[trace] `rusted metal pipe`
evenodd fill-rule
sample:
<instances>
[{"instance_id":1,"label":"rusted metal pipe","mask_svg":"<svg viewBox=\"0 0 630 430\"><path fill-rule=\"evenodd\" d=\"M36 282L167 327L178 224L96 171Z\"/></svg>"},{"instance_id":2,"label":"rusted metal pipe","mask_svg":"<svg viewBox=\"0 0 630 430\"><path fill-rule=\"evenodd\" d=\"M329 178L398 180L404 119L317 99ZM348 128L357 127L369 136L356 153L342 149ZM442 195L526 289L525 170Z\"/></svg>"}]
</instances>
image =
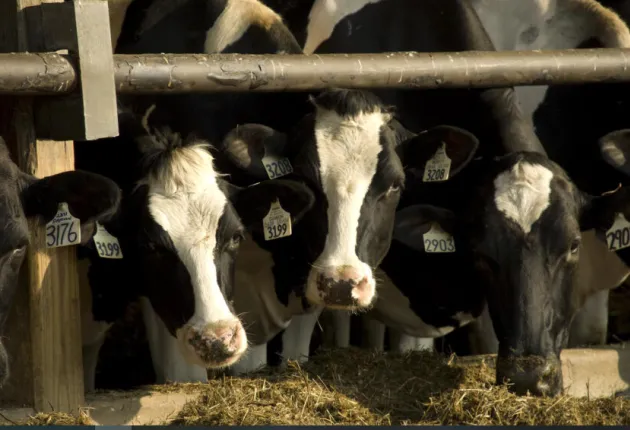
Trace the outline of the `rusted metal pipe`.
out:
<instances>
[{"instance_id":1,"label":"rusted metal pipe","mask_svg":"<svg viewBox=\"0 0 630 430\"><path fill-rule=\"evenodd\" d=\"M160 54L114 56L117 93L144 94L235 92L255 91L259 92L316 90L332 87L363 88L415 88L419 89L442 88L494 87L526 85L547 85L626 82L630 81L630 49L586 49L578 50L431 53L335 54L320 55ZM73 90L77 76L71 58L56 54L20 54L0 54L0 93L39 95L68 93Z\"/></svg>"},{"instance_id":2,"label":"rusted metal pipe","mask_svg":"<svg viewBox=\"0 0 630 430\"><path fill-rule=\"evenodd\" d=\"M55 53L9 53L0 55L0 94L31 95L61 94L70 92L75 88L77 81L77 74L73 65L67 58Z\"/></svg>"}]
</instances>

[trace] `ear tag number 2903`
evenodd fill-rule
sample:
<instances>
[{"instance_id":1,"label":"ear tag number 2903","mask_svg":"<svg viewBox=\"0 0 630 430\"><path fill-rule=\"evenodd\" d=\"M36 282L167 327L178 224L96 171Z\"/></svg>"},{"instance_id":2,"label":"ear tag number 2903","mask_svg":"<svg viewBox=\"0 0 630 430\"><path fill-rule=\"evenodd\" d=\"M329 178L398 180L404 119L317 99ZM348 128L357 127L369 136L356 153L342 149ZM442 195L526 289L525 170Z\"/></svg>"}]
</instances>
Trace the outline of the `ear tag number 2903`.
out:
<instances>
[{"instance_id":1,"label":"ear tag number 2903","mask_svg":"<svg viewBox=\"0 0 630 430\"><path fill-rule=\"evenodd\" d=\"M442 142L442 143L432 158L426 162L423 178L423 182L439 182L448 180L451 166L451 160L446 153L446 144Z\"/></svg>"},{"instance_id":2,"label":"ear tag number 2903","mask_svg":"<svg viewBox=\"0 0 630 430\"><path fill-rule=\"evenodd\" d=\"M96 223L97 231L93 237L94 242L97 248L97 252L101 258L112 259L122 259L123 257L122 251L118 239L107 231L100 223Z\"/></svg>"},{"instance_id":3,"label":"ear tag number 2903","mask_svg":"<svg viewBox=\"0 0 630 430\"><path fill-rule=\"evenodd\" d=\"M454 253L456 250L453 237L442 229L437 223L433 223L430 229L423 235L424 247L426 253Z\"/></svg>"},{"instance_id":4,"label":"ear tag number 2903","mask_svg":"<svg viewBox=\"0 0 630 430\"><path fill-rule=\"evenodd\" d=\"M614 222L610 229L606 233L606 237L609 250L614 251L630 247L630 224L623 214L619 213L616 217Z\"/></svg>"},{"instance_id":5,"label":"ear tag number 2903","mask_svg":"<svg viewBox=\"0 0 630 430\"><path fill-rule=\"evenodd\" d=\"M274 240L279 238L291 236L292 232L291 215L281 207L280 202L277 200L272 203L268 214L263 219L264 237L266 241Z\"/></svg>"},{"instance_id":6,"label":"ear tag number 2903","mask_svg":"<svg viewBox=\"0 0 630 430\"><path fill-rule=\"evenodd\" d=\"M46 248L53 248L62 247L80 244L81 240L81 229L80 220L71 214L66 201L59 204L58 210L54 218L46 224Z\"/></svg>"},{"instance_id":7,"label":"ear tag number 2903","mask_svg":"<svg viewBox=\"0 0 630 430\"><path fill-rule=\"evenodd\" d=\"M289 174L293 172L292 166L288 158L284 157L278 157L270 153L270 151L265 147L265 155L262 159L262 162L268 175L269 179L275 179Z\"/></svg>"}]
</instances>

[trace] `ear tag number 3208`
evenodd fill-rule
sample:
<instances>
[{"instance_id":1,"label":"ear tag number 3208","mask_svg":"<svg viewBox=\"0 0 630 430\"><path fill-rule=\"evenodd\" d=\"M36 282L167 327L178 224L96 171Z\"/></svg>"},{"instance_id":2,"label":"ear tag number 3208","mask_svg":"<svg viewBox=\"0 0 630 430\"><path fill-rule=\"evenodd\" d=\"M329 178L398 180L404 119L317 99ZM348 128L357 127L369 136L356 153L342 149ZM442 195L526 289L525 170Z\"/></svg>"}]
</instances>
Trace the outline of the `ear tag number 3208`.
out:
<instances>
[{"instance_id":1,"label":"ear tag number 3208","mask_svg":"<svg viewBox=\"0 0 630 430\"><path fill-rule=\"evenodd\" d=\"M423 236L425 253L454 253L456 250L453 237L442 229L437 223L433 223L430 229Z\"/></svg>"},{"instance_id":2,"label":"ear tag number 3208","mask_svg":"<svg viewBox=\"0 0 630 430\"><path fill-rule=\"evenodd\" d=\"M290 236L292 232L291 218L290 214L281 207L280 202L277 200L272 203L268 214L263 219L264 238L267 241L278 239L284 237Z\"/></svg>"},{"instance_id":3,"label":"ear tag number 3208","mask_svg":"<svg viewBox=\"0 0 630 430\"><path fill-rule=\"evenodd\" d=\"M426 162L423 178L423 182L439 182L448 180L451 166L451 160L446 153L446 144L442 142L442 143L432 158Z\"/></svg>"},{"instance_id":4,"label":"ear tag number 3208","mask_svg":"<svg viewBox=\"0 0 630 430\"><path fill-rule=\"evenodd\" d=\"M278 157L272 154L265 147L265 156L262 158L262 162L268 175L269 179L275 179L289 174L293 172L292 166L288 158L284 157Z\"/></svg>"},{"instance_id":5,"label":"ear tag number 3208","mask_svg":"<svg viewBox=\"0 0 630 430\"><path fill-rule=\"evenodd\" d=\"M606 233L606 237L609 250L614 251L630 247L630 224L623 214L619 213L616 217L614 222L610 229Z\"/></svg>"},{"instance_id":6,"label":"ear tag number 3208","mask_svg":"<svg viewBox=\"0 0 630 430\"><path fill-rule=\"evenodd\" d=\"M46 224L46 248L53 248L62 247L80 244L81 240L81 229L80 220L71 214L66 201L59 204L58 210L54 218Z\"/></svg>"},{"instance_id":7,"label":"ear tag number 3208","mask_svg":"<svg viewBox=\"0 0 630 430\"><path fill-rule=\"evenodd\" d=\"M100 223L96 223L97 230L93 238L98 253L101 258L112 259L122 259L123 257L122 251L118 239L107 231Z\"/></svg>"}]
</instances>

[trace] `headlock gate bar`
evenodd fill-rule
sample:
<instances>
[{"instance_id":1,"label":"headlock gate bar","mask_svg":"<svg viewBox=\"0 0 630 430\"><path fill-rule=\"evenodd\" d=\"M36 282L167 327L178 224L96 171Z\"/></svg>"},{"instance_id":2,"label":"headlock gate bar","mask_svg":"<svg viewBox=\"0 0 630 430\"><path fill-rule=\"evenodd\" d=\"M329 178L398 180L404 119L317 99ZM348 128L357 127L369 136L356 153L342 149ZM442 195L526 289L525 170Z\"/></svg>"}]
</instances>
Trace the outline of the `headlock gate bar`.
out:
<instances>
[{"instance_id":1,"label":"headlock gate bar","mask_svg":"<svg viewBox=\"0 0 630 430\"><path fill-rule=\"evenodd\" d=\"M107 0L1 0L0 5L0 76L0 94L15 96L0 98L0 133L6 140L19 167L27 173L42 177L74 169L73 140L92 140L118 135L116 93L157 94L193 92L318 90L329 87L373 88L379 87L400 88L497 87L502 86L630 82L630 49L600 49L553 51L352 54L344 55L113 55ZM76 411L85 404L82 372L80 306L75 250L71 247L45 248L43 227L33 221L30 226L31 242L19 289L3 333L10 356L13 376L0 392L0 398L13 404L32 406L39 411Z\"/></svg>"},{"instance_id":2,"label":"headlock gate bar","mask_svg":"<svg viewBox=\"0 0 630 430\"><path fill-rule=\"evenodd\" d=\"M369 54L275 55L216 54L212 55L188 54L114 55L114 76L117 93L146 94L150 93L259 92L316 90L332 87L363 88L394 88L417 89L465 87L496 87L518 85L540 85L590 83L606 83L630 81L630 49L573 49L572 50L426 53L408 52ZM71 93L76 86L79 72L71 57L53 53L32 54L28 53L0 54L0 94L50 95Z\"/></svg>"}]
</instances>

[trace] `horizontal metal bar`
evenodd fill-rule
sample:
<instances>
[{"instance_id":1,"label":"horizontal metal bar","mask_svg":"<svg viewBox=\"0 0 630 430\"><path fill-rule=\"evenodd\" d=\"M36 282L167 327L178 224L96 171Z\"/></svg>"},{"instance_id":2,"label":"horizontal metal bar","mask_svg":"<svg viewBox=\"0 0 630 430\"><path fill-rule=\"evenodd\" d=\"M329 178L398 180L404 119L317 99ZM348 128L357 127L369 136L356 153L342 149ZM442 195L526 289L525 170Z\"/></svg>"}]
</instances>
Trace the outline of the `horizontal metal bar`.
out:
<instances>
[{"instance_id":1,"label":"horizontal metal bar","mask_svg":"<svg viewBox=\"0 0 630 430\"><path fill-rule=\"evenodd\" d=\"M441 88L496 87L526 85L550 85L584 83L630 82L630 49L586 49L580 50L483 52L479 51L444 53L409 53L300 55L180 54L114 55L116 88L118 93L144 94L234 92L254 91L259 92L316 90L331 87L364 88ZM0 93L45 94L65 93L72 90L76 80L73 63L69 58L55 54L0 54Z\"/></svg>"},{"instance_id":2,"label":"horizontal metal bar","mask_svg":"<svg viewBox=\"0 0 630 430\"><path fill-rule=\"evenodd\" d=\"M42 95L51 94L61 94L71 92L77 84L77 75L74 65L63 56L55 53L7 53L0 55L0 94Z\"/></svg>"}]
</instances>

